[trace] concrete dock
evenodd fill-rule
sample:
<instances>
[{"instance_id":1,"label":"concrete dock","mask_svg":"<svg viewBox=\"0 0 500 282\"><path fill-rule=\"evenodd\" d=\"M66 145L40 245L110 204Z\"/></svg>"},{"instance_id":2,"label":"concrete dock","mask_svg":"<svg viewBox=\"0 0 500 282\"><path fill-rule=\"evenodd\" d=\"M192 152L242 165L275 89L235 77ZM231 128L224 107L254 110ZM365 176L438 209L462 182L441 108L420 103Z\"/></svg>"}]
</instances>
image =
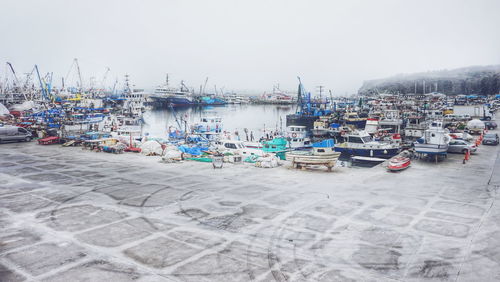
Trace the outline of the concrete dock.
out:
<instances>
[{"instance_id":1,"label":"concrete dock","mask_svg":"<svg viewBox=\"0 0 500 282\"><path fill-rule=\"evenodd\" d=\"M389 173L383 168L335 168L331 174L321 171L299 171L285 167L262 169L243 164L225 164L223 169L215 170L207 163L186 162L175 164L160 163L160 158L129 154L113 154L89 152L78 148L63 148L59 145L42 146L32 143L0 144L0 281L500 281L500 207L497 201L500 184L500 146L482 146L466 165L462 164L463 155L451 155L441 163L413 161L412 167L399 173Z\"/></svg>"}]
</instances>

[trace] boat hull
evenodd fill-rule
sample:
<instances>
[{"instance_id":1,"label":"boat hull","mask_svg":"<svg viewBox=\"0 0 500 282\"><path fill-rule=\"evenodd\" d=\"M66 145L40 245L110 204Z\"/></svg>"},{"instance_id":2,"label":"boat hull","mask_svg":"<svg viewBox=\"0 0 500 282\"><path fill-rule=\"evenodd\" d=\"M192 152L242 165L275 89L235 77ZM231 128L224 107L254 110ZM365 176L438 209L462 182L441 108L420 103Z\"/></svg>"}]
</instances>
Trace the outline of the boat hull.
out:
<instances>
[{"instance_id":1,"label":"boat hull","mask_svg":"<svg viewBox=\"0 0 500 282\"><path fill-rule=\"evenodd\" d=\"M448 150L448 144L425 144L415 143L415 152L423 154L432 155L446 155Z\"/></svg>"},{"instance_id":2,"label":"boat hull","mask_svg":"<svg viewBox=\"0 0 500 282\"><path fill-rule=\"evenodd\" d=\"M197 104L195 103L194 103L192 99L185 97L151 97L153 106L159 108L163 108L185 106L189 106Z\"/></svg>"},{"instance_id":3,"label":"boat hull","mask_svg":"<svg viewBox=\"0 0 500 282\"><path fill-rule=\"evenodd\" d=\"M367 121L365 120L346 120L345 123L349 125L353 125L357 128L361 128L361 129L365 128L366 124Z\"/></svg>"},{"instance_id":4,"label":"boat hull","mask_svg":"<svg viewBox=\"0 0 500 282\"><path fill-rule=\"evenodd\" d=\"M410 166L411 163L410 158L404 157L395 157L390 160L387 166L387 169L390 171L400 171L406 169Z\"/></svg>"},{"instance_id":5,"label":"boat hull","mask_svg":"<svg viewBox=\"0 0 500 282\"><path fill-rule=\"evenodd\" d=\"M335 152L331 154L314 155L310 152L306 152L294 151L292 152L287 152L285 156L287 161L298 163L311 164L311 165L318 164L332 163L334 165L338 159L341 153Z\"/></svg>"},{"instance_id":6,"label":"boat hull","mask_svg":"<svg viewBox=\"0 0 500 282\"><path fill-rule=\"evenodd\" d=\"M339 147L335 147L335 151L347 154L354 156L370 157L375 158L379 158L388 159L393 157L399 153L399 149L397 148L381 149L369 149L359 148Z\"/></svg>"}]
</instances>

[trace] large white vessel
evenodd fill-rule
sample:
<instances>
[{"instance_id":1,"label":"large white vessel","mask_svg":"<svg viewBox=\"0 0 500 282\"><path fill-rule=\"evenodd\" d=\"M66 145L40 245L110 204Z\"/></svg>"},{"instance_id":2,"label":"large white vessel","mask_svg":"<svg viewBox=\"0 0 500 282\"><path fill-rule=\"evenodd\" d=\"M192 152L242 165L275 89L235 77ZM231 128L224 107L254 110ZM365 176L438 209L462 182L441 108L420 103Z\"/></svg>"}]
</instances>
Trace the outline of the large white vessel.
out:
<instances>
[{"instance_id":1,"label":"large white vessel","mask_svg":"<svg viewBox=\"0 0 500 282\"><path fill-rule=\"evenodd\" d=\"M166 83L155 88L154 94L150 97L153 103L153 106L158 107L184 106L192 105L195 104L193 99L192 94L181 80L181 88L176 88L170 87L169 82L168 76L167 74Z\"/></svg>"}]
</instances>

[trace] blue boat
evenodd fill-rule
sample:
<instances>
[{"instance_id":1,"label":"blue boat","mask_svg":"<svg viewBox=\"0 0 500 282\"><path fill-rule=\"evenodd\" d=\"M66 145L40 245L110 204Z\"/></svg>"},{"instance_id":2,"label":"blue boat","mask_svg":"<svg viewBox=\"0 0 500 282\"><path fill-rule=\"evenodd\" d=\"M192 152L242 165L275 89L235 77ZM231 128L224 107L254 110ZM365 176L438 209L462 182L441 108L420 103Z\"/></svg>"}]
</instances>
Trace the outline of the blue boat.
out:
<instances>
[{"instance_id":1,"label":"blue boat","mask_svg":"<svg viewBox=\"0 0 500 282\"><path fill-rule=\"evenodd\" d=\"M356 128L363 129L365 128L367 120L367 118L360 118L356 112L349 112L345 114L344 119L346 124L354 125Z\"/></svg>"},{"instance_id":2,"label":"blue boat","mask_svg":"<svg viewBox=\"0 0 500 282\"><path fill-rule=\"evenodd\" d=\"M331 110L326 109L329 103L328 99L319 99L311 98L311 93L306 92L303 85L299 78L298 94L297 99L298 111L294 114L290 114L286 116L286 126L305 126L307 132L311 131L314 127L314 122L321 116L327 116L331 114Z\"/></svg>"},{"instance_id":3,"label":"blue boat","mask_svg":"<svg viewBox=\"0 0 500 282\"><path fill-rule=\"evenodd\" d=\"M339 152L353 156L357 156L388 159L398 154L400 150L400 146L396 144L390 143L383 143L376 141L374 141L370 135L364 131L361 131L347 136L347 141L336 146L335 147L335 151Z\"/></svg>"}]
</instances>

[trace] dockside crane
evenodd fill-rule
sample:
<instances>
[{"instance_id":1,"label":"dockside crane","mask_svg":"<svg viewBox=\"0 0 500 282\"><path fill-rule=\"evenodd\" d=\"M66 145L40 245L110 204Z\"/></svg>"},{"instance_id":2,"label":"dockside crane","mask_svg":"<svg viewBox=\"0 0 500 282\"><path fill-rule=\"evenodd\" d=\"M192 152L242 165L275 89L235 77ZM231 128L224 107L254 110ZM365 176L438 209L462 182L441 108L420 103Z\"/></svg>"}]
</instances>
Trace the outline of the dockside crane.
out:
<instances>
[{"instance_id":1,"label":"dockside crane","mask_svg":"<svg viewBox=\"0 0 500 282\"><path fill-rule=\"evenodd\" d=\"M110 71L110 68L108 67L106 67L105 70L101 83L101 87L103 94L105 91L105 83L108 75Z\"/></svg>"},{"instance_id":2,"label":"dockside crane","mask_svg":"<svg viewBox=\"0 0 500 282\"><path fill-rule=\"evenodd\" d=\"M39 82L42 95L42 99L43 98L47 100L51 100L51 99L47 90L46 85L43 80L41 76L40 75L39 70L37 65L35 65L35 68Z\"/></svg>"},{"instance_id":3,"label":"dockside crane","mask_svg":"<svg viewBox=\"0 0 500 282\"><path fill-rule=\"evenodd\" d=\"M20 92L23 96L26 101L27 99L26 95L21 87L19 80L15 71L11 63L9 62L7 62L7 64L9 67L12 73L14 80L13 90L16 91L16 90Z\"/></svg>"},{"instance_id":4,"label":"dockside crane","mask_svg":"<svg viewBox=\"0 0 500 282\"><path fill-rule=\"evenodd\" d=\"M76 70L78 78L77 87L78 85L78 92L82 93L83 86L81 73L78 61L77 57L76 59L75 57L65 78L65 81L68 82L68 79L71 72L74 66L76 69Z\"/></svg>"}]
</instances>

